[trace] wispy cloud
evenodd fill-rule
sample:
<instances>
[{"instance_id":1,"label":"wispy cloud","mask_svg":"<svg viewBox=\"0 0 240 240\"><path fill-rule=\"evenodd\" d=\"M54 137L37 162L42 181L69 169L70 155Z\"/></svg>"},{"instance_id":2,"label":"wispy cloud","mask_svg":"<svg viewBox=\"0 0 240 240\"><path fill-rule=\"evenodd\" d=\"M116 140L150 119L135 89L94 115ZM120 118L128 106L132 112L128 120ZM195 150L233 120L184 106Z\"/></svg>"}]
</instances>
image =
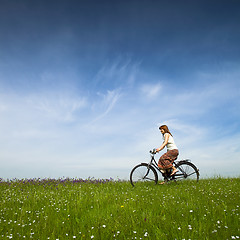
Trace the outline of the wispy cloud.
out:
<instances>
[{"instance_id":1,"label":"wispy cloud","mask_svg":"<svg viewBox=\"0 0 240 240\"><path fill-rule=\"evenodd\" d=\"M147 84L143 84L141 87L141 91L143 95L143 97L145 97L150 100L152 100L157 97L160 97L159 93L161 92L162 88L161 84L159 83L151 83Z\"/></svg>"},{"instance_id":2,"label":"wispy cloud","mask_svg":"<svg viewBox=\"0 0 240 240\"><path fill-rule=\"evenodd\" d=\"M99 111L100 108L100 114L94 118L91 122L91 124L92 124L97 121L105 117L113 108L121 96L121 94L119 90L108 90L106 94L100 93L97 94L101 97L99 98L101 98L99 102L95 102L94 104L94 108L97 109L97 114Z\"/></svg>"},{"instance_id":3,"label":"wispy cloud","mask_svg":"<svg viewBox=\"0 0 240 240\"><path fill-rule=\"evenodd\" d=\"M0 128L6 137L14 139L12 141L24 139L40 139L50 137L55 131L54 135L58 134L56 130L61 126L67 125L76 121L81 111L85 109L88 104L86 98L77 96L70 92L67 94L53 91L49 92L28 93L23 95L15 93L0 95L0 99L5 110L1 111Z\"/></svg>"},{"instance_id":4,"label":"wispy cloud","mask_svg":"<svg viewBox=\"0 0 240 240\"><path fill-rule=\"evenodd\" d=\"M27 102L31 104L33 108L34 108L43 114L45 117L54 119L55 121L72 122L76 120L75 115L76 113L87 106L87 101L85 97L74 96L62 94L61 93L59 94L54 92L45 94L40 94L29 96L26 99Z\"/></svg>"},{"instance_id":5,"label":"wispy cloud","mask_svg":"<svg viewBox=\"0 0 240 240\"><path fill-rule=\"evenodd\" d=\"M113 62L108 62L104 63L100 70L97 73L93 80L95 87L98 86L107 85L108 87L117 88L124 86L124 88L127 88L135 83L138 72L139 72L140 62L133 62L130 58L126 58L119 56L120 57Z\"/></svg>"}]
</instances>

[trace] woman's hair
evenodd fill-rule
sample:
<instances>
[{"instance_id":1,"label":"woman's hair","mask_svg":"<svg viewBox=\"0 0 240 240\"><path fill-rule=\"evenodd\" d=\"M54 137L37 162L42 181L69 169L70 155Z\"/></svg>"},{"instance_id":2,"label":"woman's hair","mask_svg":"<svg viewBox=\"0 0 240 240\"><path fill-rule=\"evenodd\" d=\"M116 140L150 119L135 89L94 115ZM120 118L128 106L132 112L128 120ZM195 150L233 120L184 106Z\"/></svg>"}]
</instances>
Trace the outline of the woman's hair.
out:
<instances>
[{"instance_id":1,"label":"woman's hair","mask_svg":"<svg viewBox=\"0 0 240 240\"><path fill-rule=\"evenodd\" d=\"M172 135L167 126L168 125L163 125L159 127L159 130L162 129L164 130L164 133L169 133L172 137Z\"/></svg>"}]
</instances>

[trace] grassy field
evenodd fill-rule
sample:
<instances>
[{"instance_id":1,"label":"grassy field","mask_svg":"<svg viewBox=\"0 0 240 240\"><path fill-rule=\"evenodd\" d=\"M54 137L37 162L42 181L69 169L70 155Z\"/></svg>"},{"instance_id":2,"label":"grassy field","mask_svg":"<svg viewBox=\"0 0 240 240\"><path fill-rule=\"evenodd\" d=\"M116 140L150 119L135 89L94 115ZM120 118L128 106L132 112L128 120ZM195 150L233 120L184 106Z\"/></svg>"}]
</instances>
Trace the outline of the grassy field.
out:
<instances>
[{"instance_id":1,"label":"grassy field","mask_svg":"<svg viewBox=\"0 0 240 240\"><path fill-rule=\"evenodd\" d=\"M188 181L163 185L151 185L145 183L140 186L133 188L129 182L108 180L56 179L7 180L9 181L0 180L0 239L57 239L61 240L66 239L156 239L210 239L240 239L240 212L239 208L240 202L240 179L215 178L201 180L197 183Z\"/></svg>"}]
</instances>

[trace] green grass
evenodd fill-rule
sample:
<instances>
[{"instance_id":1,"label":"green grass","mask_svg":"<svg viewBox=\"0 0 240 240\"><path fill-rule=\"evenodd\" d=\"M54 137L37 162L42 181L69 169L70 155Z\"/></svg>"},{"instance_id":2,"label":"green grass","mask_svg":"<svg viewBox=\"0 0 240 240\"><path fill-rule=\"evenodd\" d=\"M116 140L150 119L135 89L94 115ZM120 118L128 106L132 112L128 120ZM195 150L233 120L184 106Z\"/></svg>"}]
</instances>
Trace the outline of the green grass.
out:
<instances>
[{"instance_id":1,"label":"green grass","mask_svg":"<svg viewBox=\"0 0 240 240\"><path fill-rule=\"evenodd\" d=\"M60 180L44 179L0 181L0 239L60 239L150 239L198 239L207 239L211 240L218 239L240 239L240 218L239 214L240 196L240 179L214 178L216 179L205 179L195 182L188 181L163 185L153 185L145 183L140 186L133 188L129 182L113 181L76 181L72 179Z\"/></svg>"}]
</instances>

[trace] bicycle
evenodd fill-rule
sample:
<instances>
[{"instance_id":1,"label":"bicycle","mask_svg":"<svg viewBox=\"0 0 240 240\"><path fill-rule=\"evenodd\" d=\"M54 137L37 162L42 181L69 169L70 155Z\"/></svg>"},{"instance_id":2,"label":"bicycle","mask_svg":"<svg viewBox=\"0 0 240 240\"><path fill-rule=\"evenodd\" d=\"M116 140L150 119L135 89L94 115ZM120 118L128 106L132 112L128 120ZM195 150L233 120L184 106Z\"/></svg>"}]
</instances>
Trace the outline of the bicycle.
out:
<instances>
[{"instance_id":1,"label":"bicycle","mask_svg":"<svg viewBox=\"0 0 240 240\"><path fill-rule=\"evenodd\" d=\"M184 180L186 179L198 181L200 176L199 169L188 159L178 161L174 161L173 164L178 170L174 175L170 176L172 171L172 169L168 169L164 171L160 170L154 157L156 153L155 149L151 150L150 149L151 159L149 163L142 163L135 166L132 170L130 174L130 181L133 187L134 186L135 186L142 182L152 182L157 185L158 179L158 172L160 172L161 173L163 178L164 178L164 182L173 181Z\"/></svg>"}]
</instances>

